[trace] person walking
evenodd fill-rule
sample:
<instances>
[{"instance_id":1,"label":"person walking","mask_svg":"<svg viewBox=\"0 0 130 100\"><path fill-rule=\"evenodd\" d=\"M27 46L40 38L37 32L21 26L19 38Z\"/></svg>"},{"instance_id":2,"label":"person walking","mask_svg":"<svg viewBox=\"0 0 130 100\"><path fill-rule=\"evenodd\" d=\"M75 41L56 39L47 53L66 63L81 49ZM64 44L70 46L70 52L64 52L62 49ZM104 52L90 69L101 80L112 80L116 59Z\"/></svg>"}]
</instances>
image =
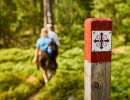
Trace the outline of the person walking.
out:
<instances>
[{"instance_id":1,"label":"person walking","mask_svg":"<svg viewBox=\"0 0 130 100\"><path fill-rule=\"evenodd\" d=\"M41 68L42 68L44 72L43 73L43 77L45 82L45 86L47 84L52 75L52 70L53 70L50 64L52 64L49 56L47 52L48 46L51 41L52 41L51 38L48 37L47 31L44 27L43 29L42 27L40 37L36 42L36 48L33 60L33 62L36 62L37 64L38 69Z\"/></svg>"},{"instance_id":2,"label":"person walking","mask_svg":"<svg viewBox=\"0 0 130 100\"><path fill-rule=\"evenodd\" d=\"M53 31L52 30L52 24L47 24L46 26L48 33L48 37L54 40L58 47L60 45L59 38L58 40L58 35Z\"/></svg>"},{"instance_id":3,"label":"person walking","mask_svg":"<svg viewBox=\"0 0 130 100\"><path fill-rule=\"evenodd\" d=\"M48 37L52 39L52 42L53 40L54 42L53 41L52 43L53 45L55 41L56 46L57 44L57 47L55 46L52 47L56 47L56 54L55 52L54 56L50 57L51 61L54 61L52 62L54 67L52 67L57 69L58 64L57 64L56 60L58 53L58 48L60 45L59 38L58 40L58 35L53 31L52 30L52 24L48 24L47 23L46 28L48 32Z\"/></svg>"}]
</instances>

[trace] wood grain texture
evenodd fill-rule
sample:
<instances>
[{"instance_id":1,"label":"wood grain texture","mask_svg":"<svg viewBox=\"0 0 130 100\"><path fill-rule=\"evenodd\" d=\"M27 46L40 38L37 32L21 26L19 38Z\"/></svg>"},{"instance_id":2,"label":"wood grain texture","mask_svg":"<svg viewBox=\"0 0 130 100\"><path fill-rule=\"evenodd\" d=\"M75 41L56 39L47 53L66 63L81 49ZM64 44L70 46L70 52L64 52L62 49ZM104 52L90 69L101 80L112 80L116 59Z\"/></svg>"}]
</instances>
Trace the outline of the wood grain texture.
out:
<instances>
[{"instance_id":1,"label":"wood grain texture","mask_svg":"<svg viewBox=\"0 0 130 100\"><path fill-rule=\"evenodd\" d=\"M85 61L84 65L85 79L85 99L83 100L110 100L110 96L111 84L111 62L107 62L95 63L91 63L86 60Z\"/></svg>"}]
</instances>

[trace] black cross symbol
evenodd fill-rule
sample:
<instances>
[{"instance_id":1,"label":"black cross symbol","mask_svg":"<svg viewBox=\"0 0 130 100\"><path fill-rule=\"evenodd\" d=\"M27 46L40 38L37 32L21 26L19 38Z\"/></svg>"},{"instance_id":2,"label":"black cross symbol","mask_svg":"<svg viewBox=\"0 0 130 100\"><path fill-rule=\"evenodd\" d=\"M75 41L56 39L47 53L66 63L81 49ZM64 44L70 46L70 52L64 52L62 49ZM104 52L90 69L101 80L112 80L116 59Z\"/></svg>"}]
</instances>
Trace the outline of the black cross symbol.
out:
<instances>
[{"instance_id":1,"label":"black cross symbol","mask_svg":"<svg viewBox=\"0 0 130 100\"><path fill-rule=\"evenodd\" d=\"M101 38L100 40L96 40L96 38L94 41L95 43L100 42L101 43L100 48L103 49L103 43L106 42L108 43L109 42L108 38L107 40L103 40L103 35L105 35L101 32L100 34Z\"/></svg>"}]
</instances>

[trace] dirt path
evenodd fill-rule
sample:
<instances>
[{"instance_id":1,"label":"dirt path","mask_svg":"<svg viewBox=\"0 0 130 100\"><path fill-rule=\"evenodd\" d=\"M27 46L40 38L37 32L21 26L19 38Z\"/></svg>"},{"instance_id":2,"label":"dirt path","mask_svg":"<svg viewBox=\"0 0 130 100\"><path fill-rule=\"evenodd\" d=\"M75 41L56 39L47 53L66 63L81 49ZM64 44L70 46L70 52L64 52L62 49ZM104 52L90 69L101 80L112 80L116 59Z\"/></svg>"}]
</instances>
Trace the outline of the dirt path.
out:
<instances>
[{"instance_id":1,"label":"dirt path","mask_svg":"<svg viewBox=\"0 0 130 100\"><path fill-rule=\"evenodd\" d=\"M37 96L38 91L34 93L25 99L26 100L35 100L36 94Z\"/></svg>"},{"instance_id":2,"label":"dirt path","mask_svg":"<svg viewBox=\"0 0 130 100\"><path fill-rule=\"evenodd\" d=\"M31 76L27 79L27 82L32 83L34 81L40 82L42 85L43 86L45 86L45 84L43 80L37 80L35 77ZM26 98L25 100L35 100L36 95L37 95L41 88L42 87L39 87L36 92L33 93L27 97Z\"/></svg>"}]
</instances>

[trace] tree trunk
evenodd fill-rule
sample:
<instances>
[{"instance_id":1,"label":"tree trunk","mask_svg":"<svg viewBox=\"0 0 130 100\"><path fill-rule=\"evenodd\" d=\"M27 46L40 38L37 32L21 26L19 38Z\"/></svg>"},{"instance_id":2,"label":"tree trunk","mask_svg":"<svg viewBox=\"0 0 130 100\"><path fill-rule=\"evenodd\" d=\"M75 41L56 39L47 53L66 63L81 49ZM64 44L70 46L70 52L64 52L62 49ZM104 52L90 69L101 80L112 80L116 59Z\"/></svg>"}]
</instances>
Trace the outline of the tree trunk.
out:
<instances>
[{"instance_id":1,"label":"tree trunk","mask_svg":"<svg viewBox=\"0 0 130 100\"><path fill-rule=\"evenodd\" d=\"M47 13L46 15L47 11L47 7L46 0L43 0L43 4L44 14L44 24L43 22L44 28L47 24Z\"/></svg>"},{"instance_id":2,"label":"tree trunk","mask_svg":"<svg viewBox=\"0 0 130 100\"><path fill-rule=\"evenodd\" d=\"M33 35L32 33L33 36L36 35L37 29L37 25L35 24L33 24ZM36 21L36 11L33 11L33 15L32 19L35 23ZM33 8L37 9L36 4L37 1L35 0L33 0Z\"/></svg>"},{"instance_id":3,"label":"tree trunk","mask_svg":"<svg viewBox=\"0 0 130 100\"><path fill-rule=\"evenodd\" d=\"M58 0L55 0L55 4L58 4Z\"/></svg>"},{"instance_id":4,"label":"tree trunk","mask_svg":"<svg viewBox=\"0 0 130 100\"><path fill-rule=\"evenodd\" d=\"M44 0L43 4L44 2L44 8L43 6L44 10L44 27L48 24L52 24L53 27L53 25L52 12L52 0Z\"/></svg>"}]
</instances>

